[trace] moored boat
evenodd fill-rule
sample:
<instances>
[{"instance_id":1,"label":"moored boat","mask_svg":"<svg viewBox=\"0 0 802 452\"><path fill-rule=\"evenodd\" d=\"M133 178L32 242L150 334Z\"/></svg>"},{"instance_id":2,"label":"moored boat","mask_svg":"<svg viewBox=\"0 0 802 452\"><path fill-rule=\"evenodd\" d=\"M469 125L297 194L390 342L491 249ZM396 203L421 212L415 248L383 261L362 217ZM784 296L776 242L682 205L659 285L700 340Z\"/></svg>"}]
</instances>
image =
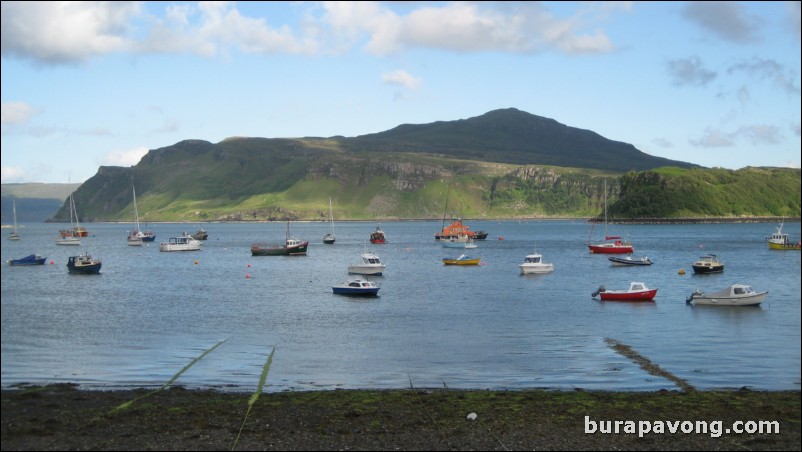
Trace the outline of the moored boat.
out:
<instances>
[{"instance_id":1,"label":"moored boat","mask_svg":"<svg viewBox=\"0 0 802 452\"><path fill-rule=\"evenodd\" d=\"M444 265L479 265L481 258L468 256L468 255L463 254L456 258L443 258L442 261Z\"/></svg>"},{"instance_id":2,"label":"moored boat","mask_svg":"<svg viewBox=\"0 0 802 452\"><path fill-rule=\"evenodd\" d=\"M191 236L185 233L184 235L176 237L170 237L167 242L161 242L158 249L162 252L187 251L197 251L201 249L201 242L195 239Z\"/></svg>"},{"instance_id":3,"label":"moored boat","mask_svg":"<svg viewBox=\"0 0 802 452\"><path fill-rule=\"evenodd\" d=\"M658 289L649 289L644 282L631 282L629 288L625 290L607 290L604 286L600 286L596 291L592 293L592 297L596 298L597 296L603 301L652 301L656 294Z\"/></svg>"},{"instance_id":4,"label":"moored boat","mask_svg":"<svg viewBox=\"0 0 802 452\"><path fill-rule=\"evenodd\" d=\"M441 230L435 233L435 240L445 242L455 240L459 241L476 240L485 240L489 234L484 231L472 231L469 226L464 225L461 218L452 218L452 222L448 225L443 224Z\"/></svg>"},{"instance_id":5,"label":"moored boat","mask_svg":"<svg viewBox=\"0 0 802 452\"><path fill-rule=\"evenodd\" d=\"M94 258L87 253L76 256L69 256L67 266L69 273L74 274L97 274L100 272L102 264L101 260Z\"/></svg>"},{"instance_id":6,"label":"moored boat","mask_svg":"<svg viewBox=\"0 0 802 452\"><path fill-rule=\"evenodd\" d=\"M347 273L354 274L381 276L386 266L381 261L378 255L368 252L363 252L360 257L362 262L355 264L349 265Z\"/></svg>"},{"instance_id":7,"label":"moored boat","mask_svg":"<svg viewBox=\"0 0 802 452\"><path fill-rule=\"evenodd\" d=\"M695 274L700 274L721 273L724 269L724 264L720 262L715 254L710 254L708 255L702 256L696 261L692 265Z\"/></svg>"},{"instance_id":8,"label":"moored boat","mask_svg":"<svg viewBox=\"0 0 802 452\"><path fill-rule=\"evenodd\" d=\"M287 230L285 240L283 244L271 244L256 242L252 243L251 248L251 252L252 256L287 256L306 255L308 247L308 241L304 241L290 236L289 221L287 223Z\"/></svg>"},{"instance_id":9,"label":"moored boat","mask_svg":"<svg viewBox=\"0 0 802 452\"><path fill-rule=\"evenodd\" d=\"M591 244L589 238L587 245L590 253L599 254L630 254L634 252L634 247L631 242L625 241L624 242L620 236L613 236L608 234L607 196L607 185L605 179L604 184L604 214L605 236L605 242L601 243ZM590 234L592 237L595 220L592 225Z\"/></svg>"},{"instance_id":10,"label":"moored boat","mask_svg":"<svg viewBox=\"0 0 802 452\"><path fill-rule=\"evenodd\" d=\"M772 235L772 236L767 239L769 249L774 250L795 250L797 251L802 250L802 241L798 241L794 243L789 240L789 235L782 232L783 223L781 222Z\"/></svg>"},{"instance_id":11,"label":"moored boat","mask_svg":"<svg viewBox=\"0 0 802 452\"><path fill-rule=\"evenodd\" d=\"M340 285L332 286L333 294L359 296L377 296L380 286L371 281L364 280L356 278L358 279L352 279Z\"/></svg>"},{"instance_id":12,"label":"moored boat","mask_svg":"<svg viewBox=\"0 0 802 452\"><path fill-rule=\"evenodd\" d=\"M532 254L526 255L523 263L519 264L520 272L522 275L527 274L537 274L548 273L554 271L554 267L552 263L543 262L542 255L534 251Z\"/></svg>"},{"instance_id":13,"label":"moored boat","mask_svg":"<svg viewBox=\"0 0 802 452\"><path fill-rule=\"evenodd\" d=\"M25 257L17 259L11 259L8 261L9 265L16 266L23 266L42 265L45 263L46 257L41 256L37 254L32 254Z\"/></svg>"},{"instance_id":14,"label":"moored boat","mask_svg":"<svg viewBox=\"0 0 802 452\"><path fill-rule=\"evenodd\" d=\"M628 256L624 257L611 256L607 258L611 263L612 266L646 266L654 264L647 256L635 257Z\"/></svg>"},{"instance_id":15,"label":"moored boat","mask_svg":"<svg viewBox=\"0 0 802 452\"><path fill-rule=\"evenodd\" d=\"M686 298L686 303L700 305L731 306L755 306L762 303L769 291L757 292L751 286L742 284L734 284L724 289L713 292L704 292L698 289Z\"/></svg>"},{"instance_id":16,"label":"moored boat","mask_svg":"<svg viewBox=\"0 0 802 452\"><path fill-rule=\"evenodd\" d=\"M374 244L386 244L386 239L384 231L381 229L380 224L377 224L376 229L371 233L370 238L370 242Z\"/></svg>"}]
</instances>

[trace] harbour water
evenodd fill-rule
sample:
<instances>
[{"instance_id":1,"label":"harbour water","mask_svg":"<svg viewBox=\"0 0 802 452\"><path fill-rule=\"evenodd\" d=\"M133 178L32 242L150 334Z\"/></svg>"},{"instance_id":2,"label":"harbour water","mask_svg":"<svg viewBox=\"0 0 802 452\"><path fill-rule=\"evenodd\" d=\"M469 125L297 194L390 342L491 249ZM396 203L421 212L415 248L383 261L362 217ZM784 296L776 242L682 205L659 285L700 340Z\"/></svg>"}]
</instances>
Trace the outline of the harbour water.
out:
<instances>
[{"instance_id":1,"label":"harbour water","mask_svg":"<svg viewBox=\"0 0 802 452\"><path fill-rule=\"evenodd\" d=\"M324 245L321 238L330 230L327 222L292 223L291 235L311 241L307 257L251 257L250 242L282 242L287 223L203 224L210 235L200 252L158 252L158 242L196 228L186 224L151 224L158 237L150 246L132 247L125 243L130 224L85 224L90 234L80 247L55 245L55 237L62 224L30 224L20 229L21 241L2 240L2 386L71 382L89 390L161 386L180 372L173 385L249 391L255 389L268 356L274 351L265 391L370 388L444 387L465 389L580 388L611 391L677 389L675 382L648 373L607 345L606 338L625 344L675 376L700 389L800 390L800 359L800 251L769 251L766 242L776 223L656 225L611 225L612 231L634 242L636 256L647 255L655 264L647 267L612 267L605 255L590 254L586 245L591 228L583 221L465 221L474 230L487 230L491 235L467 253L482 258L481 266L443 266L441 258L460 254L460 250L442 247L433 239L441 221L381 222L388 244L367 243L376 222L335 222L336 244ZM370 278L382 286L378 297L362 299L332 294L331 286L347 280L346 268L366 249L376 253L387 266L383 276ZM696 289L715 290L740 282L770 293L760 307L697 307L684 301ZM659 289L654 303L601 302L590 296L601 284L610 289L625 289L634 280ZM86 251L104 261L100 276L69 275L66 268L67 257ZM556 267L552 274L521 276L517 265L534 250ZM694 275L690 263L707 253L716 254L726 267L722 274ZM11 267L5 261L35 253L48 256L45 266ZM786 223L783 230L799 241L800 223ZM597 227L592 241L604 234Z\"/></svg>"}]
</instances>

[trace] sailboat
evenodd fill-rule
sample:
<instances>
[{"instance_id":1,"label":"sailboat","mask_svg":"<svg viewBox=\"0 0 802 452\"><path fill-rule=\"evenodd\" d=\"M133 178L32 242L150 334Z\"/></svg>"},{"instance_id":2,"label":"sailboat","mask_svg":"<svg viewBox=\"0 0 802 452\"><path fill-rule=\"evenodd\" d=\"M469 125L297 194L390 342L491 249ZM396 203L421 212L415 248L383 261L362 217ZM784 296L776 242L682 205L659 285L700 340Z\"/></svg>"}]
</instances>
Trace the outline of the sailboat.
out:
<instances>
[{"instance_id":1,"label":"sailboat","mask_svg":"<svg viewBox=\"0 0 802 452\"><path fill-rule=\"evenodd\" d=\"M62 238L73 237L88 237L88 231L84 228L80 226L79 219L72 192L70 195L70 210L71 222L74 226L70 229L61 230L60 234Z\"/></svg>"},{"instance_id":2,"label":"sailboat","mask_svg":"<svg viewBox=\"0 0 802 452\"><path fill-rule=\"evenodd\" d=\"M133 195L133 200L135 215L136 229L130 232L127 239L128 246L141 246L145 242L151 242L155 240L155 234L151 231L142 231L140 227L136 198L135 187L132 187Z\"/></svg>"},{"instance_id":3,"label":"sailboat","mask_svg":"<svg viewBox=\"0 0 802 452\"><path fill-rule=\"evenodd\" d=\"M334 244L336 239L333 230L333 219L332 202L330 197L330 216L329 220L330 224L330 231L323 238L323 243L326 244Z\"/></svg>"},{"instance_id":4,"label":"sailboat","mask_svg":"<svg viewBox=\"0 0 802 452\"><path fill-rule=\"evenodd\" d=\"M56 241L57 245L67 245L80 246L82 242L80 232L80 226L76 219L77 215L72 192L69 199L70 201L70 210L71 222L74 226L70 229L61 230L59 236Z\"/></svg>"},{"instance_id":5,"label":"sailboat","mask_svg":"<svg viewBox=\"0 0 802 452\"><path fill-rule=\"evenodd\" d=\"M600 244L590 244L590 236L587 244L590 252L598 254L630 254L634 252L634 246L629 242L624 242L620 236L612 236L608 235L607 199L607 183L605 179L604 184L604 212L605 234L605 242ZM592 237L593 228L591 228L591 235Z\"/></svg>"},{"instance_id":6,"label":"sailboat","mask_svg":"<svg viewBox=\"0 0 802 452\"><path fill-rule=\"evenodd\" d=\"M12 233L9 235L8 240L20 240L20 236L17 231L18 227L17 222L16 207L15 200L12 200L13 204L14 229Z\"/></svg>"},{"instance_id":7,"label":"sailboat","mask_svg":"<svg viewBox=\"0 0 802 452\"><path fill-rule=\"evenodd\" d=\"M127 244L130 246L142 246L143 242L142 238L139 235L140 231L140 227L138 215L138 211L136 202L135 187L132 187L133 191L133 201L134 205L135 217L136 228L130 232L127 238Z\"/></svg>"}]
</instances>

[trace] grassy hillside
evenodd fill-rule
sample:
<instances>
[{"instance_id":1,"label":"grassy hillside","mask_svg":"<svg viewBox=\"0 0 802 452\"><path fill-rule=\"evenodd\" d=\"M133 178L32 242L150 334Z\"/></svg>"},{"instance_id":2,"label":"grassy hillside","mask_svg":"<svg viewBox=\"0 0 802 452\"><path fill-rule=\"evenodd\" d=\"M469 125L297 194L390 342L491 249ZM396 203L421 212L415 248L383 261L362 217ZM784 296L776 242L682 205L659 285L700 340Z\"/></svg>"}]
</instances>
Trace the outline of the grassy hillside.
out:
<instances>
[{"instance_id":1,"label":"grassy hillside","mask_svg":"<svg viewBox=\"0 0 802 452\"><path fill-rule=\"evenodd\" d=\"M738 171L671 167L644 172L614 173L600 170L481 162L414 153L355 154L342 151L335 141L311 140L312 146L296 140L229 139L216 145L201 141L187 141L168 148L152 151L134 168L103 167L76 191L75 198L81 221L133 220L132 184L136 184L139 214L142 221L239 221L295 219L322 220L328 216L328 198L332 198L335 219L361 220L415 218L441 219L444 215L471 218L539 218L590 217L602 214L604 183L607 179L609 212L616 218L736 216L800 216L800 170L776 168L749 168ZM64 221L70 217L65 204L53 220Z\"/></svg>"}]
</instances>

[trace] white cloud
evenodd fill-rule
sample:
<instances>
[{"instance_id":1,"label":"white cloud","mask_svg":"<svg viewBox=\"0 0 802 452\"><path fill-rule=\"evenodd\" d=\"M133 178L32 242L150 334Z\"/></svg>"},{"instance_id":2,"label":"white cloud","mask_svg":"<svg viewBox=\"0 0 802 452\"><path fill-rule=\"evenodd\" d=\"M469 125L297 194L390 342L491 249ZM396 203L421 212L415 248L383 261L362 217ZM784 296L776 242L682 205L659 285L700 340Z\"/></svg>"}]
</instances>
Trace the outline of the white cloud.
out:
<instances>
[{"instance_id":1,"label":"white cloud","mask_svg":"<svg viewBox=\"0 0 802 452\"><path fill-rule=\"evenodd\" d=\"M482 52L487 51L521 53L552 50L568 53L601 53L613 51L613 43L601 29L588 30L590 23L606 20L613 11L627 11L631 4L593 4L567 18L556 18L536 2L487 3L457 2L392 4L400 13L379 2L348 2L296 3L289 5L304 9L297 24L269 24L271 11L281 9L265 1L262 10L268 11L260 17L249 17L241 13L234 2L206 2L167 5L148 16L142 5L153 11L160 7L160 3L120 2L2 2L2 55L49 64L69 64L112 53L184 53L213 57L235 51L254 54L293 54L346 53L356 45L379 56L394 54L410 48L426 48L457 52Z\"/></svg>"},{"instance_id":2,"label":"white cloud","mask_svg":"<svg viewBox=\"0 0 802 452\"><path fill-rule=\"evenodd\" d=\"M331 26L333 31L353 41L361 34L367 34L366 50L378 55L394 54L409 47L428 48L462 52L498 51L507 52L532 52L550 48L569 53L599 53L612 51L613 46L608 37L600 29L588 34L580 31L584 24L579 18L557 19L542 9L539 4L527 2L501 4L460 2L447 3L442 6L422 6L405 15L401 15L372 2L357 3L327 2L325 19Z\"/></svg>"},{"instance_id":3,"label":"white cloud","mask_svg":"<svg viewBox=\"0 0 802 452\"><path fill-rule=\"evenodd\" d=\"M2 183L20 183L28 181L27 172L21 168L8 166L3 166L0 170L0 178L2 181Z\"/></svg>"},{"instance_id":4,"label":"white cloud","mask_svg":"<svg viewBox=\"0 0 802 452\"><path fill-rule=\"evenodd\" d=\"M129 167L138 164L142 157L147 154L149 148L143 147L134 148L134 149L119 151L113 151L106 154L99 159L98 164L104 166L116 166Z\"/></svg>"},{"instance_id":5,"label":"white cloud","mask_svg":"<svg viewBox=\"0 0 802 452\"><path fill-rule=\"evenodd\" d=\"M58 64L84 61L95 56L128 50L132 43L128 36L130 20L140 13L140 5L136 2L2 2L2 57L12 56L32 60L46 64Z\"/></svg>"},{"instance_id":6,"label":"white cloud","mask_svg":"<svg viewBox=\"0 0 802 452\"><path fill-rule=\"evenodd\" d=\"M36 110L32 107L24 102L3 102L0 107L0 122L3 125L10 125L23 123L36 113Z\"/></svg>"},{"instance_id":7,"label":"white cloud","mask_svg":"<svg viewBox=\"0 0 802 452\"><path fill-rule=\"evenodd\" d=\"M421 79L417 78L402 70L397 70L392 72L383 74L382 79L383 82L388 84L400 86L410 89L418 89L421 83Z\"/></svg>"}]
</instances>

